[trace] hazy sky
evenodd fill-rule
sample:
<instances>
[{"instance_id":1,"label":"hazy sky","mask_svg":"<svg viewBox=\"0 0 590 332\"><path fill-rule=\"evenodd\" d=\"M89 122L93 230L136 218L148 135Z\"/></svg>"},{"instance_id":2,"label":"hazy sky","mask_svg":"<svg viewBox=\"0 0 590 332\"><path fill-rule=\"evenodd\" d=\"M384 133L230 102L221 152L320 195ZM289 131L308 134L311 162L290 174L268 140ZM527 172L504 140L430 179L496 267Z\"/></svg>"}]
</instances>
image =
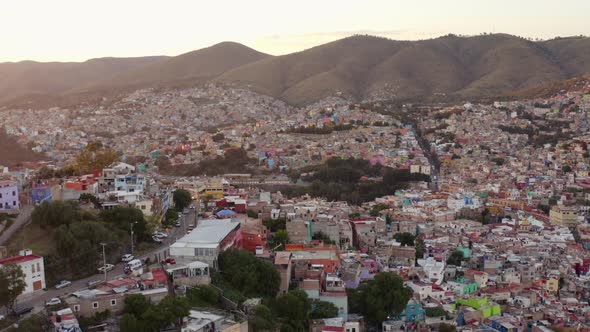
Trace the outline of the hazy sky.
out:
<instances>
[{"instance_id":1,"label":"hazy sky","mask_svg":"<svg viewBox=\"0 0 590 332\"><path fill-rule=\"evenodd\" d=\"M450 33L463 34L478 34L482 32L502 32L529 37L551 38L557 36L590 35L589 11L590 1L582 0L322 0L93 0L0 0L0 62L25 60L52 61L77 61L106 56L175 55L230 40L242 43L261 51L277 55L300 50L357 33L378 35L394 39L425 39Z\"/></svg>"}]
</instances>

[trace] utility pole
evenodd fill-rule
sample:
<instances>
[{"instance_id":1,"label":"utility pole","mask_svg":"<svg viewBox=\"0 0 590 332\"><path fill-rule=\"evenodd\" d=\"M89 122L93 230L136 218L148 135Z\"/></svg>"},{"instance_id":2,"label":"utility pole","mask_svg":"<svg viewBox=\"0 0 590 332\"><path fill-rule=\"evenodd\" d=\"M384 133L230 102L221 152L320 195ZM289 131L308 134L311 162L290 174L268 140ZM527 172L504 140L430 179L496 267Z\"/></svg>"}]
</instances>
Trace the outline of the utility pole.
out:
<instances>
[{"instance_id":1,"label":"utility pole","mask_svg":"<svg viewBox=\"0 0 590 332\"><path fill-rule=\"evenodd\" d=\"M100 243L101 247L102 245L103 253L103 264L104 274L104 278L105 284L107 281L107 277L106 260L106 253L105 251L106 243Z\"/></svg>"},{"instance_id":2,"label":"utility pole","mask_svg":"<svg viewBox=\"0 0 590 332\"><path fill-rule=\"evenodd\" d=\"M135 222L131 222L130 225L131 244L131 253L133 256L134 250L134 234L133 227L137 222L136 220Z\"/></svg>"}]
</instances>

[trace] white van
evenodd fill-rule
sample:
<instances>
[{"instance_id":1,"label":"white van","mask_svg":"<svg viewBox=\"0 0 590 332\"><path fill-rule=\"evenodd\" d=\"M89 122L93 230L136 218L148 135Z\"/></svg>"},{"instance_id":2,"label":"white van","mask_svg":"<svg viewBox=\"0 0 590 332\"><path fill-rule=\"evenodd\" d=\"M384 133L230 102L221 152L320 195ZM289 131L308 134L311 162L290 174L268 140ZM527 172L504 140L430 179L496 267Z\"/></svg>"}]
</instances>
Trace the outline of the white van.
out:
<instances>
[{"instance_id":1,"label":"white van","mask_svg":"<svg viewBox=\"0 0 590 332\"><path fill-rule=\"evenodd\" d=\"M142 267L143 265L142 261L139 259L135 259L130 261L126 264L126 268L131 271L137 270L138 269Z\"/></svg>"}]
</instances>

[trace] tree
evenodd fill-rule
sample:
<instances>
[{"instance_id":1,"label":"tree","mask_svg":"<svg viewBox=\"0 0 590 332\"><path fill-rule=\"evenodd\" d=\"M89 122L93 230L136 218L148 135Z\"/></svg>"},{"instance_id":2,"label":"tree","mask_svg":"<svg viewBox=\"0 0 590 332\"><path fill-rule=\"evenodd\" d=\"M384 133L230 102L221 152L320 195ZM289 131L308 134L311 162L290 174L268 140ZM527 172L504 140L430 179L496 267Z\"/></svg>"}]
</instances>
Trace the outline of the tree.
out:
<instances>
[{"instance_id":1,"label":"tree","mask_svg":"<svg viewBox=\"0 0 590 332\"><path fill-rule=\"evenodd\" d=\"M464 256L463 252L456 250L458 251L453 251L447 260L447 264L451 265L460 266L461 266L461 262L463 261L464 257Z\"/></svg>"},{"instance_id":2,"label":"tree","mask_svg":"<svg viewBox=\"0 0 590 332\"><path fill-rule=\"evenodd\" d=\"M177 210L181 211L190 206L190 205L192 201L192 197L189 191L182 189L176 189L173 194L173 199L175 207Z\"/></svg>"},{"instance_id":3,"label":"tree","mask_svg":"<svg viewBox=\"0 0 590 332\"><path fill-rule=\"evenodd\" d=\"M565 165L562 167L562 171L566 173L568 173L572 171L572 170L571 166L567 165Z\"/></svg>"},{"instance_id":4,"label":"tree","mask_svg":"<svg viewBox=\"0 0 590 332\"><path fill-rule=\"evenodd\" d=\"M119 327L121 332L130 332L141 331L145 329L142 325L142 323L133 315L127 313L125 314L124 314L121 320L120 325Z\"/></svg>"},{"instance_id":5,"label":"tree","mask_svg":"<svg viewBox=\"0 0 590 332\"><path fill-rule=\"evenodd\" d=\"M120 155L116 152L108 148L104 148L100 142L91 141L85 148L76 158L76 168L83 174L90 173L96 170L101 170L119 159Z\"/></svg>"},{"instance_id":6,"label":"tree","mask_svg":"<svg viewBox=\"0 0 590 332\"><path fill-rule=\"evenodd\" d=\"M133 294L126 297L124 301L124 312L135 317L141 317L152 305L147 297L142 294Z\"/></svg>"},{"instance_id":7,"label":"tree","mask_svg":"<svg viewBox=\"0 0 590 332\"><path fill-rule=\"evenodd\" d=\"M179 212L175 209L174 208L170 208L166 211L165 218L165 225L170 226L175 223L178 219L179 218L178 215Z\"/></svg>"},{"instance_id":8,"label":"tree","mask_svg":"<svg viewBox=\"0 0 590 332\"><path fill-rule=\"evenodd\" d=\"M415 240L415 236L410 233L406 232L402 233L397 233L394 235L394 239L398 242L400 242L402 246L414 246Z\"/></svg>"},{"instance_id":9,"label":"tree","mask_svg":"<svg viewBox=\"0 0 590 332\"><path fill-rule=\"evenodd\" d=\"M148 231L147 223L141 210L137 208L133 207L118 206L113 209L101 211L99 216L101 220L107 222L113 226L126 232L126 233L130 233L131 227L131 223L133 223L133 230L135 235L139 241L150 241L151 235Z\"/></svg>"},{"instance_id":10,"label":"tree","mask_svg":"<svg viewBox=\"0 0 590 332\"><path fill-rule=\"evenodd\" d=\"M157 309L165 313L168 324L172 323L178 326L182 326L182 318L188 316L191 306L187 298L181 297L167 296L157 305Z\"/></svg>"},{"instance_id":11,"label":"tree","mask_svg":"<svg viewBox=\"0 0 590 332\"><path fill-rule=\"evenodd\" d=\"M189 301L191 305L198 307L215 307L219 305L220 295L219 291L215 288L211 286L205 285L200 285L202 286L197 286L187 289L186 296Z\"/></svg>"},{"instance_id":12,"label":"tree","mask_svg":"<svg viewBox=\"0 0 590 332\"><path fill-rule=\"evenodd\" d=\"M326 234L320 231L313 234L312 237L313 240L320 240L325 244L335 244L335 241L334 241Z\"/></svg>"},{"instance_id":13,"label":"tree","mask_svg":"<svg viewBox=\"0 0 590 332\"><path fill-rule=\"evenodd\" d=\"M279 230L275 233L274 238L275 245L281 245L282 251L285 248L287 243L289 243L289 241L288 232L285 230Z\"/></svg>"},{"instance_id":14,"label":"tree","mask_svg":"<svg viewBox=\"0 0 590 332\"><path fill-rule=\"evenodd\" d=\"M310 318L315 319L332 318L338 316L338 309L333 303L325 301L317 300L313 300L311 303L311 309Z\"/></svg>"},{"instance_id":15,"label":"tree","mask_svg":"<svg viewBox=\"0 0 590 332\"><path fill-rule=\"evenodd\" d=\"M426 250L424 241L420 238L419 238L415 240L416 259L420 259L424 258L425 250Z\"/></svg>"},{"instance_id":16,"label":"tree","mask_svg":"<svg viewBox=\"0 0 590 332\"><path fill-rule=\"evenodd\" d=\"M310 311L310 305L307 293L302 290L293 290L280 296L276 302L276 314L281 320L281 331L283 331L283 326L286 325L286 328L291 330L302 331L305 329L305 325L309 319Z\"/></svg>"},{"instance_id":17,"label":"tree","mask_svg":"<svg viewBox=\"0 0 590 332\"><path fill-rule=\"evenodd\" d=\"M64 224L69 224L81 220L81 214L77 202L71 201L61 201L57 200L50 203L46 201L35 207L35 208L32 214L32 222L44 228L49 227L57 227Z\"/></svg>"},{"instance_id":18,"label":"tree","mask_svg":"<svg viewBox=\"0 0 590 332\"><path fill-rule=\"evenodd\" d=\"M20 266L15 264L10 263L8 264L4 264L0 269L0 306L6 306L9 313L14 313L16 303L18 296L20 296L26 287L25 279L25 275Z\"/></svg>"},{"instance_id":19,"label":"tree","mask_svg":"<svg viewBox=\"0 0 590 332\"><path fill-rule=\"evenodd\" d=\"M362 314L370 324L376 325L390 317L398 315L405 309L408 302L412 295L412 291L408 288L404 286L404 281L400 276L392 272L384 272L376 275L375 278L362 285L358 290L351 292L349 298L351 311L353 310Z\"/></svg>"},{"instance_id":20,"label":"tree","mask_svg":"<svg viewBox=\"0 0 590 332\"><path fill-rule=\"evenodd\" d=\"M276 323L273 315L270 309L265 305L260 304L254 307L252 310L248 320L251 328L253 332L262 331L276 331Z\"/></svg>"},{"instance_id":21,"label":"tree","mask_svg":"<svg viewBox=\"0 0 590 332\"><path fill-rule=\"evenodd\" d=\"M250 219L251 218L257 219L259 216L257 212L251 210L247 210L247 215Z\"/></svg>"},{"instance_id":22,"label":"tree","mask_svg":"<svg viewBox=\"0 0 590 332\"><path fill-rule=\"evenodd\" d=\"M273 219L270 218L263 220L263 225L266 226L271 233L274 233L280 230L285 230L286 228L286 218L281 218Z\"/></svg>"},{"instance_id":23,"label":"tree","mask_svg":"<svg viewBox=\"0 0 590 332\"><path fill-rule=\"evenodd\" d=\"M274 297L278 293L280 282L280 276L272 263L258 259L249 251L235 249L231 249L224 252L219 255L219 266L223 276L223 280L235 290L247 297Z\"/></svg>"}]
</instances>

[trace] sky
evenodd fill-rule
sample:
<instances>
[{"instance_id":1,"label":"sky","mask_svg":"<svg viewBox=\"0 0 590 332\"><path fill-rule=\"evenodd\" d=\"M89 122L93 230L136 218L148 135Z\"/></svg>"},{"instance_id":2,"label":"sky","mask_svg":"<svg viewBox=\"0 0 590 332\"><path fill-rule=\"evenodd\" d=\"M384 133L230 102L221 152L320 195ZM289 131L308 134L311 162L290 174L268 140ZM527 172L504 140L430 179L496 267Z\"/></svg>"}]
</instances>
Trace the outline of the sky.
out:
<instances>
[{"instance_id":1,"label":"sky","mask_svg":"<svg viewBox=\"0 0 590 332\"><path fill-rule=\"evenodd\" d=\"M29 60L42 61L83 61L91 58L111 56L122 57L154 55L176 55L226 41L235 41L267 53L278 55L302 50L354 34L367 34L405 40L428 39L451 33L466 35L476 35L484 32L507 33L525 37L549 39L557 36L590 35L590 24L587 16L590 11L590 1L584 0L349 0L165 0L0 0L0 62Z\"/></svg>"}]
</instances>

